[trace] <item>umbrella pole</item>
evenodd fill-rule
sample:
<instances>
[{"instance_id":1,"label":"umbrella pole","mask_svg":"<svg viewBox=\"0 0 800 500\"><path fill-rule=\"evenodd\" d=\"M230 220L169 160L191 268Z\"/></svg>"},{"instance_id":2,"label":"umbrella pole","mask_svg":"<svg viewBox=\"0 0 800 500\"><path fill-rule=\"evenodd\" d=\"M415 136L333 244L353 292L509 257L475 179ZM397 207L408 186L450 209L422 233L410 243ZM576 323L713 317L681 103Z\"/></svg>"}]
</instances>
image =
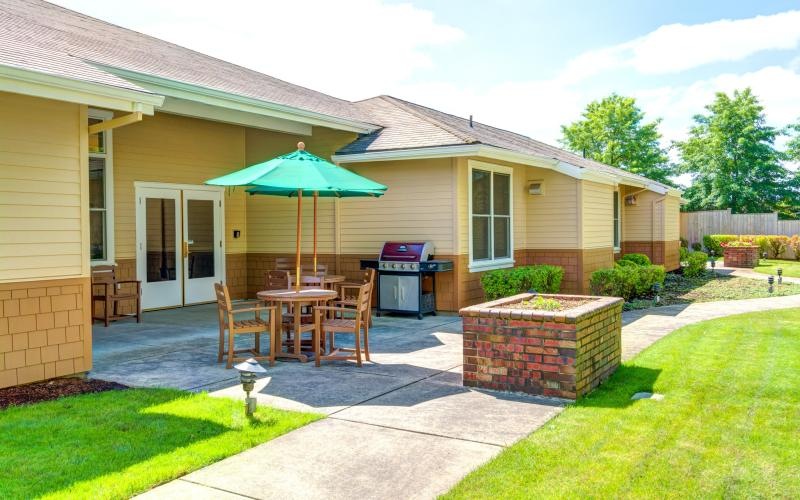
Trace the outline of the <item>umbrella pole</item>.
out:
<instances>
[{"instance_id":1,"label":"umbrella pole","mask_svg":"<svg viewBox=\"0 0 800 500\"><path fill-rule=\"evenodd\" d=\"M317 212L318 192L315 191L313 201L313 224L314 222L313 231L313 272L316 277L317 271Z\"/></svg>"},{"instance_id":2,"label":"umbrella pole","mask_svg":"<svg viewBox=\"0 0 800 500\"><path fill-rule=\"evenodd\" d=\"M298 189L297 223L296 250L296 272L295 276L296 290L298 293L300 290L300 286L301 276L300 272L301 264L301 235L302 227L301 223L302 213L302 189Z\"/></svg>"}]
</instances>

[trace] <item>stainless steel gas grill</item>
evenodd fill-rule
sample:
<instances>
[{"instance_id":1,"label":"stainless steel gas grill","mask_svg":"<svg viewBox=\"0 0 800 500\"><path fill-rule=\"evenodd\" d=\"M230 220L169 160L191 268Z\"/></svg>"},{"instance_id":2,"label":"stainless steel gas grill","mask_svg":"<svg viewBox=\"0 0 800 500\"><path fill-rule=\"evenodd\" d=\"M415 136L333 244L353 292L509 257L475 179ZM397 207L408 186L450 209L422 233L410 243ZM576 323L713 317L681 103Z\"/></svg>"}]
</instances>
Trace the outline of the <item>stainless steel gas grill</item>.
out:
<instances>
[{"instance_id":1,"label":"stainless steel gas grill","mask_svg":"<svg viewBox=\"0 0 800 500\"><path fill-rule=\"evenodd\" d=\"M375 268L378 272L377 289L378 293L377 312L378 317L384 312L401 313L414 313L420 319L427 313L435 314L435 273L453 270L453 261L430 259L433 255L433 245L429 242L385 242L377 260L361 260L361 268Z\"/></svg>"}]
</instances>

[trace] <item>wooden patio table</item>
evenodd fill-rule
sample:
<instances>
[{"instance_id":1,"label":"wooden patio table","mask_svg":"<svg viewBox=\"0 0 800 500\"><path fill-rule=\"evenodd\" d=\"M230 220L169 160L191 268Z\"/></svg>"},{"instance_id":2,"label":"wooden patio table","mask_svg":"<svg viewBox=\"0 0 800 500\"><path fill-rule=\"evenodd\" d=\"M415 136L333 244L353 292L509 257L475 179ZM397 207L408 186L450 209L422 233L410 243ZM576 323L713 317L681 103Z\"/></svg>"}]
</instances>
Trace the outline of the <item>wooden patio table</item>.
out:
<instances>
[{"instance_id":1,"label":"wooden patio table","mask_svg":"<svg viewBox=\"0 0 800 500\"><path fill-rule=\"evenodd\" d=\"M314 330L314 324L301 325L301 309L303 305L319 305L337 297L337 292L332 290L317 288L302 288L298 291L292 288L285 290L275 290L261 291L257 293L258 299L276 304L278 311L282 311L283 303L293 303L294 317L294 340L292 352L280 352L275 354L282 359L287 357L297 359L302 362L308 362L309 356L301 351L301 333Z\"/></svg>"}]
</instances>

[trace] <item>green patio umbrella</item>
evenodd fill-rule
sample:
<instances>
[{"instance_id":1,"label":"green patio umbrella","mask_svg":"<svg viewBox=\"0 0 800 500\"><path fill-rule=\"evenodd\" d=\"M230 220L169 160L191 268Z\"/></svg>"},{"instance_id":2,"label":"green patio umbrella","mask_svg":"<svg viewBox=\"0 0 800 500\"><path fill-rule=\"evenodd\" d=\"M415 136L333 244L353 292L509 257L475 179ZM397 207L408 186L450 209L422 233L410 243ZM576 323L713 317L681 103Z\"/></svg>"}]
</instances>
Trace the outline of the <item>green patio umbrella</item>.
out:
<instances>
[{"instance_id":1,"label":"green patio umbrella","mask_svg":"<svg viewBox=\"0 0 800 500\"><path fill-rule=\"evenodd\" d=\"M205 182L210 185L229 186L246 186L248 194L256 194L298 197L296 249L296 284L299 290L300 278L302 197L304 192L312 192L314 197L314 249L313 264L315 274L317 269L317 197L328 197L381 196L386 191L387 187L331 163L306 151L304 143L300 142L296 151L278 157Z\"/></svg>"}]
</instances>

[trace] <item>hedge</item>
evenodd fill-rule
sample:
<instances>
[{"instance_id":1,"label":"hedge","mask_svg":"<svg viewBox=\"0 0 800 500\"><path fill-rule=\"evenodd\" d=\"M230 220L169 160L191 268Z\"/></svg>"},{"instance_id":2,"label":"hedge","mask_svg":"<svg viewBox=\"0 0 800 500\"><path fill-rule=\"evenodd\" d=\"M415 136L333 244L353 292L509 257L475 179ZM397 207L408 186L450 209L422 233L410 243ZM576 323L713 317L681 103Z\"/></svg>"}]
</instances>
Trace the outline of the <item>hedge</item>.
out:
<instances>
[{"instance_id":1,"label":"hedge","mask_svg":"<svg viewBox=\"0 0 800 500\"><path fill-rule=\"evenodd\" d=\"M687 277L698 277L704 275L706 271L706 264L708 257L706 253L694 251L688 254L686 259L687 265L683 270L683 275Z\"/></svg>"},{"instance_id":2,"label":"hedge","mask_svg":"<svg viewBox=\"0 0 800 500\"><path fill-rule=\"evenodd\" d=\"M641 266L648 266L652 264L652 263L647 255L640 253L630 253L625 255L619 260L629 261Z\"/></svg>"},{"instance_id":3,"label":"hedge","mask_svg":"<svg viewBox=\"0 0 800 500\"><path fill-rule=\"evenodd\" d=\"M558 266L546 265L535 265L533 266L524 266L507 269L494 270L485 272L481 277L481 283L486 300L494 300L532 290L541 293L559 293L564 274L564 269Z\"/></svg>"},{"instance_id":4,"label":"hedge","mask_svg":"<svg viewBox=\"0 0 800 500\"><path fill-rule=\"evenodd\" d=\"M728 243L734 241L750 241L759 247L761 253L767 252L770 257L775 258L779 258L784 254L792 238L784 235L705 235L703 238L703 245L708 252L713 251L715 255L723 255L723 250L722 243Z\"/></svg>"},{"instance_id":5,"label":"hedge","mask_svg":"<svg viewBox=\"0 0 800 500\"><path fill-rule=\"evenodd\" d=\"M609 269L603 269L593 272L590 279L591 292L596 295L622 297L627 301L651 295L654 283L663 284L666 274L664 267L659 265L640 266L620 265Z\"/></svg>"}]
</instances>

